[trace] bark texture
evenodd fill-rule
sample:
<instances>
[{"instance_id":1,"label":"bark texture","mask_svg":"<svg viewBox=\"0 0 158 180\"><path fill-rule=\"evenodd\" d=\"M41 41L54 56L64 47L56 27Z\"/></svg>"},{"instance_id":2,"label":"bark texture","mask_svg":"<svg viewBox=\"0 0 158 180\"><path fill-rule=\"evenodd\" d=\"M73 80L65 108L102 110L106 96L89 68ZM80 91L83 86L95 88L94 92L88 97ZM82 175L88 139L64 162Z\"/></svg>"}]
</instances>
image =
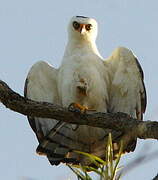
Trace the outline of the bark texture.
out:
<instances>
[{"instance_id":1,"label":"bark texture","mask_svg":"<svg viewBox=\"0 0 158 180\"><path fill-rule=\"evenodd\" d=\"M118 131L123 131L121 132L130 134L131 138L136 137L136 138L145 139L158 139L158 122L154 121L140 121L136 119L131 118L130 116L124 113L100 113L86 114L88 113L83 114L74 112L71 112L66 108L61 107L61 106L45 102L38 102L27 99L10 89L6 83L0 80L0 102L2 103L8 108L24 115L35 117L51 118L69 123L77 124L82 125L87 125L95 127L106 128Z\"/></svg>"}]
</instances>

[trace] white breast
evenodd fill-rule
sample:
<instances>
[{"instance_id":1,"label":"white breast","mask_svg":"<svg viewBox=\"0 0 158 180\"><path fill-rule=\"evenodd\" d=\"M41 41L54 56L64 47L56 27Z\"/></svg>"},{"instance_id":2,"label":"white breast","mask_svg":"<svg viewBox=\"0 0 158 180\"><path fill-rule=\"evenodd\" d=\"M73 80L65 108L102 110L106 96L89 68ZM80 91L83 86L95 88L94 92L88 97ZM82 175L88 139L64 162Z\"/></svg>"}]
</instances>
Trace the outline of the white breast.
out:
<instances>
[{"instance_id":1,"label":"white breast","mask_svg":"<svg viewBox=\"0 0 158 180\"><path fill-rule=\"evenodd\" d=\"M67 60L64 59L64 63L61 66L59 72L58 81L58 85L59 95L62 101L63 106L67 106L71 103L76 101L81 104L84 105L88 106L89 108L93 108L97 110L98 111L106 112L106 108L107 94L107 82L105 82L107 78L106 73L106 68L103 64L102 60L96 54L92 54L80 55L76 54L78 55L74 55L67 57L66 56ZM77 88L79 85L83 86L81 85L85 84L87 93L87 95L83 97L79 94L77 94Z\"/></svg>"}]
</instances>

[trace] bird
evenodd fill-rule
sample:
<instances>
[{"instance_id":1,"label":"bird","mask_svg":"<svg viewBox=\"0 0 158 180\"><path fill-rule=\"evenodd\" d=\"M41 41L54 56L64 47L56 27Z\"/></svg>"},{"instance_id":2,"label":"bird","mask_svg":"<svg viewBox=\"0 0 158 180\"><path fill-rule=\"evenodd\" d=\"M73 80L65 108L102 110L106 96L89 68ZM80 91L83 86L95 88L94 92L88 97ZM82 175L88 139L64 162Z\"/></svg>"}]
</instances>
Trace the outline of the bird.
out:
<instances>
[{"instance_id":1,"label":"bird","mask_svg":"<svg viewBox=\"0 0 158 180\"><path fill-rule=\"evenodd\" d=\"M131 50L125 47L117 47L108 58L103 58L99 52L96 44L96 40L98 32L98 25L96 20L92 18L83 16L73 16L68 25L68 40L60 67L58 69L44 61L39 61L32 66L28 73L25 83L24 92L24 96L29 99L36 101L42 101L57 104L70 110L76 110L75 113L92 113L96 112L111 113L123 112L136 119L143 120L143 114L145 113L147 101L146 92L144 82L144 74L138 59ZM109 133L111 131L113 140L121 139L121 137L125 137L121 132L117 132L113 130L87 126L88 125L75 125L52 119L28 116L28 121L38 140L39 144L36 151L39 155L46 155L51 165L59 165L60 163L73 164L90 165L88 158L76 152L77 151L86 152L104 159L106 141ZM136 139L132 139L126 146L126 152L134 151L136 144Z\"/></svg>"}]
</instances>

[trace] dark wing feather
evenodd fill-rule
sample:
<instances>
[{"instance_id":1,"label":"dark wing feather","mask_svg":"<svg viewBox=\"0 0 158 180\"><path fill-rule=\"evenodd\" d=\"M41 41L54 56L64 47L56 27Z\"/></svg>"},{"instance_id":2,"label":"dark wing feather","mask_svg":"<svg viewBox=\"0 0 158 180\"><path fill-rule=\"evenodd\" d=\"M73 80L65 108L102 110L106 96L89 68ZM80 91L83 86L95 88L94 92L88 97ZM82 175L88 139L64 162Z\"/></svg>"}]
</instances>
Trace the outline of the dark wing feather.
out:
<instances>
[{"instance_id":1,"label":"dark wing feather","mask_svg":"<svg viewBox=\"0 0 158 180\"><path fill-rule=\"evenodd\" d=\"M35 120L33 117L27 116L29 123L33 131L36 133L37 131L36 127ZM26 79L25 81L24 90L24 97L27 98L27 89L28 81L30 80Z\"/></svg>"},{"instance_id":2,"label":"dark wing feather","mask_svg":"<svg viewBox=\"0 0 158 180\"><path fill-rule=\"evenodd\" d=\"M141 75L141 78L143 87L143 91L141 93L140 91L141 97L141 103L142 115L142 119L143 117L143 113L145 113L147 103L147 99L146 90L144 82L144 74L140 64L137 58L135 58L136 63L138 68Z\"/></svg>"}]
</instances>

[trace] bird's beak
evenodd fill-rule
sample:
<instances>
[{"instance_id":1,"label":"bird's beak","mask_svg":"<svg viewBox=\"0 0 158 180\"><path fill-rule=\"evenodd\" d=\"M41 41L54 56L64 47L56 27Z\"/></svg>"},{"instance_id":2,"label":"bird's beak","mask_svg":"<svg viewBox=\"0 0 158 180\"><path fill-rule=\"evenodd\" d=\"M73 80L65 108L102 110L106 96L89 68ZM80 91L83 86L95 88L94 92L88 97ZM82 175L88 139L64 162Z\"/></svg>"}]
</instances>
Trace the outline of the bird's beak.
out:
<instances>
[{"instance_id":1,"label":"bird's beak","mask_svg":"<svg viewBox=\"0 0 158 180\"><path fill-rule=\"evenodd\" d=\"M80 24L79 32L82 34L84 34L86 32L85 25L86 24Z\"/></svg>"}]
</instances>

